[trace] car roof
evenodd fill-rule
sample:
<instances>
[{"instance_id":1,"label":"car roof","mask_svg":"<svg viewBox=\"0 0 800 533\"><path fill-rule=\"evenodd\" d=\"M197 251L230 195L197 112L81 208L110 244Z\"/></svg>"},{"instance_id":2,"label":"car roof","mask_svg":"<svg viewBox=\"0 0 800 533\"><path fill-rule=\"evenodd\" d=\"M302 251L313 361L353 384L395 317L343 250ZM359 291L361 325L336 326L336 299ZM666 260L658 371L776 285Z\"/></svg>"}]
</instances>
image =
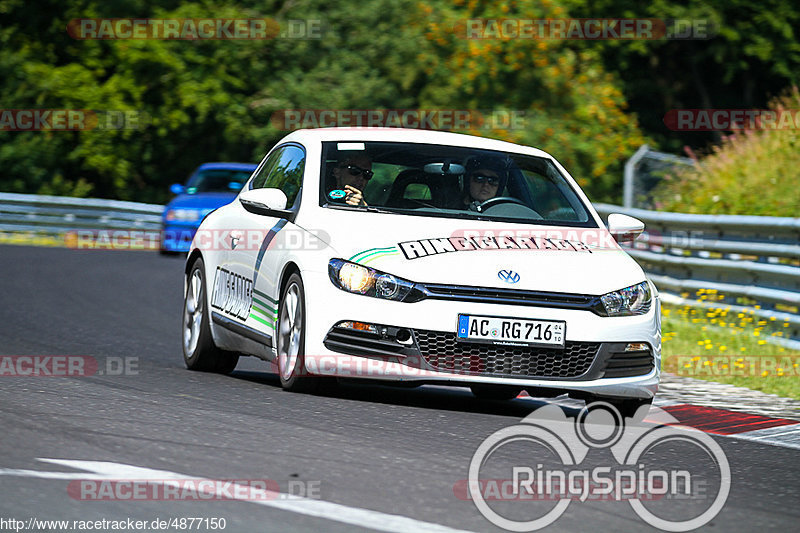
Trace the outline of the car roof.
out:
<instances>
[{"instance_id":1,"label":"car roof","mask_svg":"<svg viewBox=\"0 0 800 533\"><path fill-rule=\"evenodd\" d=\"M252 171L259 165L254 163L223 162L208 162L200 165L197 169L197 171L203 170L216 169L243 170Z\"/></svg>"},{"instance_id":2,"label":"car roof","mask_svg":"<svg viewBox=\"0 0 800 533\"><path fill-rule=\"evenodd\" d=\"M339 141L391 142L446 145L527 154L542 157L552 157L542 150L509 142L470 135L440 131L405 128L369 127L331 127L329 128L301 129L295 131L283 138L281 142L295 142L314 141L320 142Z\"/></svg>"}]
</instances>

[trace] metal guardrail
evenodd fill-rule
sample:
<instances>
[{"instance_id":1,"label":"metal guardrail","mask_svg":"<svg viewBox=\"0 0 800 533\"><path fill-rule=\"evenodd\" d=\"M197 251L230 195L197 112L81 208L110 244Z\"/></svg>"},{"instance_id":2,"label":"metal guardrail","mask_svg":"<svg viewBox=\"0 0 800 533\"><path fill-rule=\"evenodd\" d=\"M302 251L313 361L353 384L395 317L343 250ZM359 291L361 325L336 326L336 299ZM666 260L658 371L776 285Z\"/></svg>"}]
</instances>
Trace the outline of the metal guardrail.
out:
<instances>
[{"instance_id":1,"label":"metal guardrail","mask_svg":"<svg viewBox=\"0 0 800 533\"><path fill-rule=\"evenodd\" d=\"M162 205L111 200L8 193L0 193L0 233L18 237L11 242L26 242L18 236L30 236L32 242L42 243L45 238L51 244L76 245L81 233L113 232L114 244L137 242L132 248L157 249L160 238Z\"/></svg>"},{"instance_id":2,"label":"metal guardrail","mask_svg":"<svg viewBox=\"0 0 800 533\"><path fill-rule=\"evenodd\" d=\"M604 204L594 204L604 220L612 213L622 213L641 219L646 225L645 232L631 245L626 245L626 249L642 266L656 285L666 301L703 307L727 307L733 312L748 312L766 321L788 324L784 331L790 345L800 348L800 218L726 215L701 215L659 212ZM707 295L712 291L716 298L712 301L697 297L698 291Z\"/></svg>"},{"instance_id":3,"label":"metal guardrail","mask_svg":"<svg viewBox=\"0 0 800 533\"><path fill-rule=\"evenodd\" d=\"M122 201L8 193L0 193L0 231L40 231L52 234L58 234L80 229L124 229L159 230L164 206L160 205Z\"/></svg>"}]
</instances>

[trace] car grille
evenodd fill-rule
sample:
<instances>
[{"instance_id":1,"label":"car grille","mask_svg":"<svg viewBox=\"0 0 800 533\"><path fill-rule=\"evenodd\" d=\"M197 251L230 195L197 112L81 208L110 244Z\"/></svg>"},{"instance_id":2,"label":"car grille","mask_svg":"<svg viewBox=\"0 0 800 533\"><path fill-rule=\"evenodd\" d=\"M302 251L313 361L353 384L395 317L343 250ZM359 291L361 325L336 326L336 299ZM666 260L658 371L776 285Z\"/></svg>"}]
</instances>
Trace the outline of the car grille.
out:
<instances>
[{"instance_id":1,"label":"car grille","mask_svg":"<svg viewBox=\"0 0 800 533\"><path fill-rule=\"evenodd\" d=\"M404 355L410 351L406 347L394 341L383 338L379 335L365 331L353 330L340 327L333 327L324 340L324 345L330 350L342 353L365 356L381 356ZM416 353L413 349L409 353Z\"/></svg>"},{"instance_id":2,"label":"car grille","mask_svg":"<svg viewBox=\"0 0 800 533\"><path fill-rule=\"evenodd\" d=\"M493 376L550 378L576 378L588 372L597 354L600 344L596 343L566 341L564 349L490 344L466 343L457 341L454 333L423 330L415 330L415 336L422 355L426 362L437 369L465 374Z\"/></svg>"},{"instance_id":3,"label":"car grille","mask_svg":"<svg viewBox=\"0 0 800 533\"><path fill-rule=\"evenodd\" d=\"M417 284L417 287L426 299L436 299L499 304L529 306L557 308L591 311L602 315L604 311L602 304L598 296L500 288L478 287L436 284Z\"/></svg>"},{"instance_id":4,"label":"car grille","mask_svg":"<svg viewBox=\"0 0 800 533\"><path fill-rule=\"evenodd\" d=\"M641 351L612 353L606 364L605 371L603 377L608 378L628 377L648 374L654 368L654 360L650 349Z\"/></svg>"}]
</instances>

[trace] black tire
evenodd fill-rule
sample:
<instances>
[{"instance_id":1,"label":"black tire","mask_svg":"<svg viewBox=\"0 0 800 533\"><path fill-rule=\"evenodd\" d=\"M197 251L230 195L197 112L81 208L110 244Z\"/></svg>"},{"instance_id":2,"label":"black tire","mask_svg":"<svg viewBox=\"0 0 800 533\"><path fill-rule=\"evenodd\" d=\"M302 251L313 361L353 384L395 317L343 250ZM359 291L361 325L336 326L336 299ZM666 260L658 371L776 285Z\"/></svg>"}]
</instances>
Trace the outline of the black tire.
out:
<instances>
[{"instance_id":1,"label":"black tire","mask_svg":"<svg viewBox=\"0 0 800 533\"><path fill-rule=\"evenodd\" d=\"M483 400L497 400L499 401L515 399L523 389L519 387L507 385L485 384L471 384L470 388L474 396Z\"/></svg>"},{"instance_id":2,"label":"black tire","mask_svg":"<svg viewBox=\"0 0 800 533\"><path fill-rule=\"evenodd\" d=\"M182 342L185 365L191 370L228 374L235 369L239 356L236 352L230 352L219 349L214 343L209 324L210 315L206 303L206 286L204 264L202 258L198 258L193 264L188 276L184 301L182 332ZM196 311L189 312L192 305Z\"/></svg>"},{"instance_id":3,"label":"black tire","mask_svg":"<svg viewBox=\"0 0 800 533\"><path fill-rule=\"evenodd\" d=\"M288 279L281 293L278 309L278 321L275 332L276 346L278 357L278 372L282 388L287 391L308 393L315 392L319 389L321 382L320 378L315 376L309 376L305 368L305 295L302 280L299 274L295 272ZM295 311L290 311L293 306Z\"/></svg>"}]
</instances>

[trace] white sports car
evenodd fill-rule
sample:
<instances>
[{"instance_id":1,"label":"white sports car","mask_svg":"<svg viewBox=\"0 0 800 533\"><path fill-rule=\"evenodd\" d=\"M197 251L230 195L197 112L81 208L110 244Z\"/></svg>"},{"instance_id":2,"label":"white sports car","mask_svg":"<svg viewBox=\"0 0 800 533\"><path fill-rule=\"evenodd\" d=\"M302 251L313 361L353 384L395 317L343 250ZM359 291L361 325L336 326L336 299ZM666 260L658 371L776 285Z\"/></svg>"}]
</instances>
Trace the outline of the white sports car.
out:
<instances>
[{"instance_id":1,"label":"white sports car","mask_svg":"<svg viewBox=\"0 0 800 533\"><path fill-rule=\"evenodd\" d=\"M553 157L538 149L460 134L392 128L328 128L294 131L269 151L235 200L209 214L198 229L187 258L183 334L184 358L189 369L232 372L241 353L275 362L284 389L310 391L339 376L413 383L468 385L476 396L494 399L513 398L525 389L531 396L555 396L566 392L577 399L610 401L627 414L651 402L658 386L661 348L660 305L656 289L638 265L616 242L634 239L645 227L640 221L620 214L610 215L608 229L571 176Z\"/></svg>"}]
</instances>

